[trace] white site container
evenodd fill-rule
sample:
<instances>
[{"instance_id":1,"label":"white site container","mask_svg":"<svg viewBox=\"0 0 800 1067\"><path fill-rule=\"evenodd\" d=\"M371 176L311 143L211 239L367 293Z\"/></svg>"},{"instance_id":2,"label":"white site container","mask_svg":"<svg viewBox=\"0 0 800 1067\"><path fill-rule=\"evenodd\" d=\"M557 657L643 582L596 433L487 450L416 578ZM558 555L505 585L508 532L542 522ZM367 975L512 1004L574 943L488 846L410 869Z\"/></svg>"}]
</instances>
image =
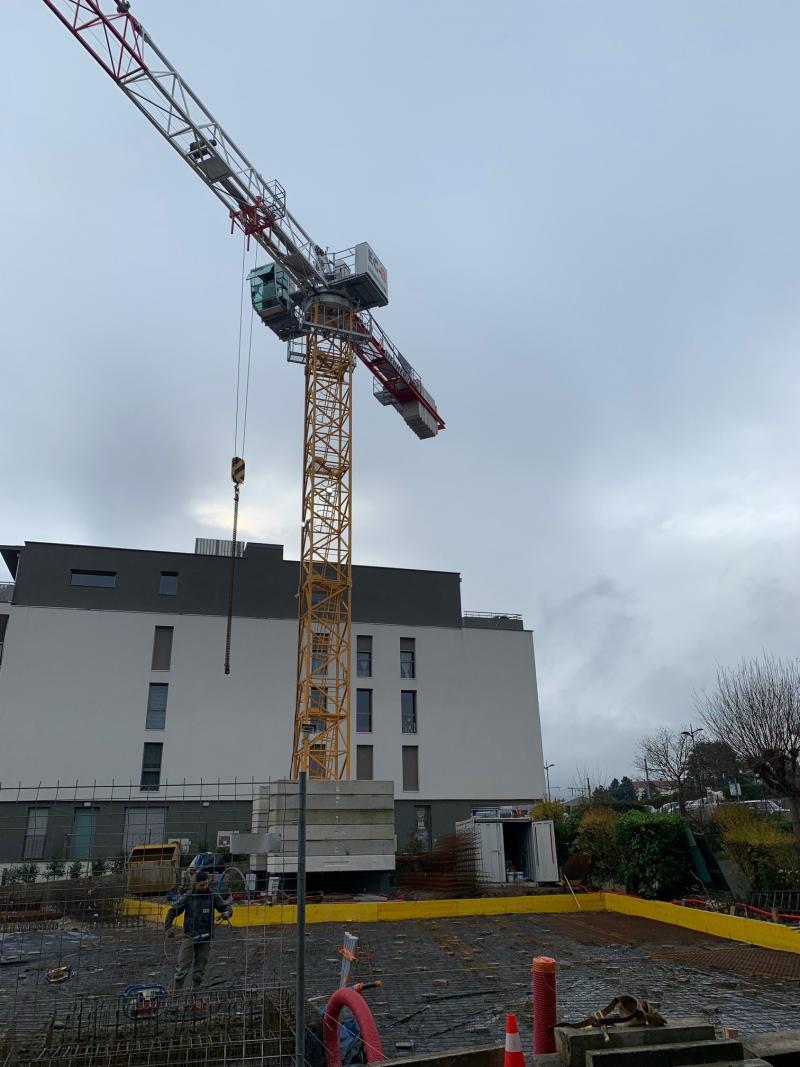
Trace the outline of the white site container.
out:
<instances>
[{"instance_id":1,"label":"white site container","mask_svg":"<svg viewBox=\"0 0 800 1067\"><path fill-rule=\"evenodd\" d=\"M473 834L478 848L481 881L489 883L502 883L519 880L519 873L527 880L539 883L556 883L559 879L553 820L534 821L518 816L490 818L472 816L456 823L456 832ZM508 877L508 866L513 867L518 876Z\"/></svg>"}]
</instances>

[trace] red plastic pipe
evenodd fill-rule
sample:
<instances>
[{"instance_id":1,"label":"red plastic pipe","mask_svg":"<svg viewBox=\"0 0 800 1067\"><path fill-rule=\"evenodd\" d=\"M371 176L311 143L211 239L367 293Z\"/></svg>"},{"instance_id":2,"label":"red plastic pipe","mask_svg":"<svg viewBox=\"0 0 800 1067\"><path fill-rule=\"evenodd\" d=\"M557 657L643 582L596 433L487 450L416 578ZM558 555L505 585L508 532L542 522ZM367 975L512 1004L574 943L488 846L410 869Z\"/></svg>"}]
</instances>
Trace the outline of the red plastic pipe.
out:
<instances>
[{"instance_id":1,"label":"red plastic pipe","mask_svg":"<svg viewBox=\"0 0 800 1067\"><path fill-rule=\"evenodd\" d=\"M343 987L336 990L328 1002L323 1019L323 1037L326 1054L327 1067L341 1067L341 1057L338 1020L342 1008L347 1007L353 1015L358 1025L367 1063L380 1063L384 1061L384 1055L378 1029L371 1011L363 997L352 988Z\"/></svg>"},{"instance_id":2,"label":"red plastic pipe","mask_svg":"<svg viewBox=\"0 0 800 1067\"><path fill-rule=\"evenodd\" d=\"M552 1053L556 1051L555 1039L553 1029L557 1020L556 975L556 962L552 957L540 956L532 959L533 1024L533 1055Z\"/></svg>"},{"instance_id":3,"label":"red plastic pipe","mask_svg":"<svg viewBox=\"0 0 800 1067\"><path fill-rule=\"evenodd\" d=\"M737 902L730 906L743 909L746 912L750 912L771 918L774 913L770 910L763 909L750 905ZM693 906L704 906L708 903L706 900L698 898L684 898L680 900L675 899L671 902L676 905ZM778 919L783 920L796 921L800 920L800 915L789 913L777 912Z\"/></svg>"}]
</instances>

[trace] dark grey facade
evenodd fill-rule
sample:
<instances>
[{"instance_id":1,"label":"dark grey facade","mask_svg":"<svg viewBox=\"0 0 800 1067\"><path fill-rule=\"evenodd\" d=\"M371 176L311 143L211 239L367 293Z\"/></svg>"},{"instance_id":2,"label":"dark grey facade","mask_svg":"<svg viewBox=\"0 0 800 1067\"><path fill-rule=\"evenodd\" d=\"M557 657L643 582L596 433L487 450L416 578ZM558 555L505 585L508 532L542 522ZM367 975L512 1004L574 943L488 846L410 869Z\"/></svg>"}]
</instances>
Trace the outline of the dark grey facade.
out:
<instances>
[{"instance_id":1,"label":"dark grey facade","mask_svg":"<svg viewBox=\"0 0 800 1067\"><path fill-rule=\"evenodd\" d=\"M226 615L228 606L229 559L221 556L28 542L23 547L9 546L0 550L16 582L13 602L20 605L180 614ZM412 626L460 627L462 623L459 573L357 566L353 568L353 618L363 623L405 624ZM297 615L298 562L283 559L283 546L251 543L236 564L234 607L236 616L250 618L295 619ZM103 572L116 574L114 588L96 588L71 585L72 571ZM160 577L165 572L178 573L178 586L176 595L159 594Z\"/></svg>"},{"instance_id":2,"label":"dark grey facade","mask_svg":"<svg viewBox=\"0 0 800 1067\"><path fill-rule=\"evenodd\" d=\"M166 813L164 839L188 839L190 843L188 851L192 856L200 851L216 851L217 832L234 830L250 832L252 819L252 803L248 800L214 802L163 800L145 801L132 799L128 801L104 800L89 802L51 801L0 801L0 863L17 864L31 860L45 864L55 858L63 861L108 859L123 855L127 811L142 812L148 808L162 810ZM32 809L47 810L45 839L33 856L26 852L28 814ZM78 830L78 820L88 812L92 812L92 832L89 838L83 837Z\"/></svg>"}]
</instances>

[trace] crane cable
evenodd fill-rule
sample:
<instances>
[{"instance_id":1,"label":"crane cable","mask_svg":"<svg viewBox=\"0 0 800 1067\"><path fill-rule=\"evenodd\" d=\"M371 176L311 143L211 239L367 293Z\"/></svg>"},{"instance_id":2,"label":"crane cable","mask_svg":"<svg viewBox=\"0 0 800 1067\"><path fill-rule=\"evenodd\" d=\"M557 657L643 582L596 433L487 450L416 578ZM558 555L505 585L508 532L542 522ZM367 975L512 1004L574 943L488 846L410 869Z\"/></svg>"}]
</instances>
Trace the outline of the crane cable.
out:
<instances>
[{"instance_id":1,"label":"crane cable","mask_svg":"<svg viewBox=\"0 0 800 1067\"><path fill-rule=\"evenodd\" d=\"M247 239L243 238L242 268L240 286L240 307L237 351L234 455L231 461L231 478L234 484L234 500L232 536L230 552L230 560L224 670L225 675L230 675L230 661L237 549L238 514L240 497L240 489L245 477L245 461L243 457L245 446L249 392L254 312L251 306L246 379L244 394L244 403L241 451L242 455L238 455L239 437L239 415L241 391L241 374L245 279Z\"/></svg>"}]
</instances>

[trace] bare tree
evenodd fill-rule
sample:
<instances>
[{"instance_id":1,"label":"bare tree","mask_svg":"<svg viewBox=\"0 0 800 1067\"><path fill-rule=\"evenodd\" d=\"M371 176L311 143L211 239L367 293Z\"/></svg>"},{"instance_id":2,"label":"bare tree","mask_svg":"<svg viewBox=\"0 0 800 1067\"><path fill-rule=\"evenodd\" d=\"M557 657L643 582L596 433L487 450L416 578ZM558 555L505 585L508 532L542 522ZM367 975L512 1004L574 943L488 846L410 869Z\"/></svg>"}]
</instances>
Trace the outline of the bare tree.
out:
<instances>
[{"instance_id":1,"label":"bare tree","mask_svg":"<svg viewBox=\"0 0 800 1067\"><path fill-rule=\"evenodd\" d=\"M787 663L766 654L760 659L743 660L737 668L718 668L716 689L710 693L703 692L696 697L698 709L711 734L731 747L739 760L757 774L769 788L786 797L790 806L795 833L800 835L800 661L794 660Z\"/></svg>"},{"instance_id":2,"label":"bare tree","mask_svg":"<svg viewBox=\"0 0 800 1067\"><path fill-rule=\"evenodd\" d=\"M669 782L676 791L680 812L685 815L686 787L691 765L691 746L689 737L681 730L673 731L666 727L662 727L651 735L643 737L639 743L637 757L635 763L638 769L654 774Z\"/></svg>"}]
</instances>

